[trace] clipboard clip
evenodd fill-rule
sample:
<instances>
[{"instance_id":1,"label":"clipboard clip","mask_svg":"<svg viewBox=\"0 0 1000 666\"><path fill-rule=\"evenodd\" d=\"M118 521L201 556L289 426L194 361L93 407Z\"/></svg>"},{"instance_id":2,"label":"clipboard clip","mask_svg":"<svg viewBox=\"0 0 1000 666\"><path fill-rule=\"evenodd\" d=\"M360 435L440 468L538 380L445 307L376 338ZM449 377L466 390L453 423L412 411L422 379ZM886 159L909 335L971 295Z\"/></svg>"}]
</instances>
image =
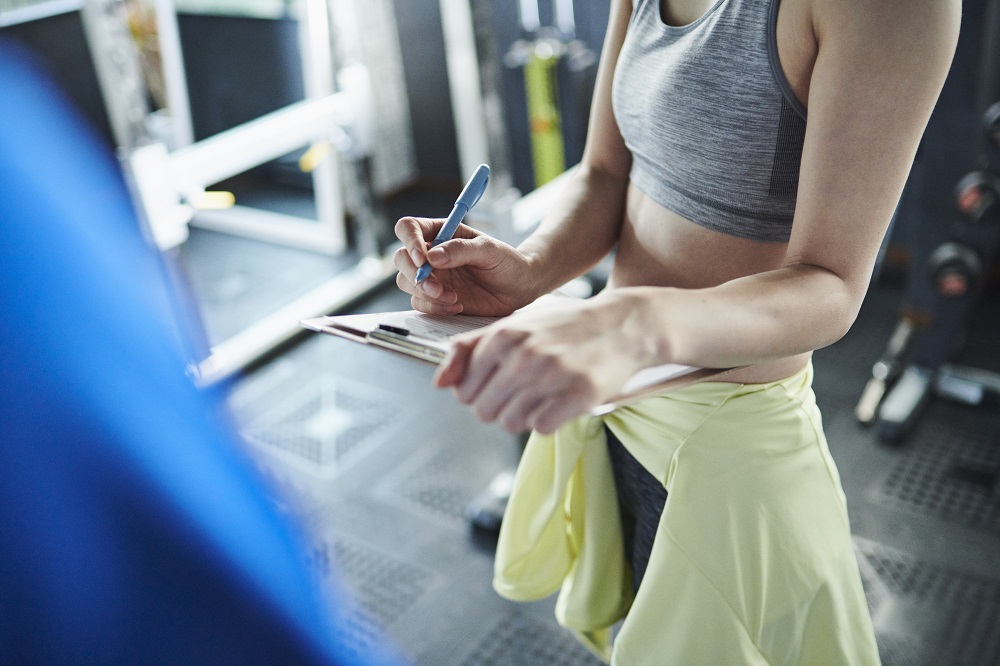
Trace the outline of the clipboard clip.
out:
<instances>
[{"instance_id":1,"label":"clipboard clip","mask_svg":"<svg viewBox=\"0 0 1000 666\"><path fill-rule=\"evenodd\" d=\"M436 363L440 363L447 354L447 348L437 341L415 335L405 328L380 323L376 328L370 331L366 336L370 343Z\"/></svg>"}]
</instances>

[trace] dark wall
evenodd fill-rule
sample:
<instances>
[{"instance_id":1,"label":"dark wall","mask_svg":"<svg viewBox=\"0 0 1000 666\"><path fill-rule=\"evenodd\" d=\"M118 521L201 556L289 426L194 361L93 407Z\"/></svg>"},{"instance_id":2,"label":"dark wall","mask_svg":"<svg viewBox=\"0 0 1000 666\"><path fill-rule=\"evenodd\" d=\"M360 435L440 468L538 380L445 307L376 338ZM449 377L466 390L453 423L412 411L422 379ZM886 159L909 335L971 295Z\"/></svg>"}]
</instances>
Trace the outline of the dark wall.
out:
<instances>
[{"instance_id":1,"label":"dark wall","mask_svg":"<svg viewBox=\"0 0 1000 666\"><path fill-rule=\"evenodd\" d=\"M289 19L268 19L215 15L187 14L178 14L178 25L184 57L195 139L199 140L226 130L303 99L304 95L301 58L298 45L298 21Z\"/></svg>"},{"instance_id":2,"label":"dark wall","mask_svg":"<svg viewBox=\"0 0 1000 666\"><path fill-rule=\"evenodd\" d=\"M178 18L186 66L195 135L201 139L302 99L304 95L296 21L289 19L261 19L226 16L181 14ZM397 26L399 31L420 179L425 182L451 185L460 180L456 141L449 92L440 14L437 3L426 0L396 0Z\"/></svg>"},{"instance_id":3,"label":"dark wall","mask_svg":"<svg viewBox=\"0 0 1000 666\"><path fill-rule=\"evenodd\" d=\"M0 34L14 39L33 53L63 91L74 103L107 142L109 147L114 145L110 123L105 107L95 69L84 33L80 12L73 11L2 28Z\"/></svg>"}]
</instances>

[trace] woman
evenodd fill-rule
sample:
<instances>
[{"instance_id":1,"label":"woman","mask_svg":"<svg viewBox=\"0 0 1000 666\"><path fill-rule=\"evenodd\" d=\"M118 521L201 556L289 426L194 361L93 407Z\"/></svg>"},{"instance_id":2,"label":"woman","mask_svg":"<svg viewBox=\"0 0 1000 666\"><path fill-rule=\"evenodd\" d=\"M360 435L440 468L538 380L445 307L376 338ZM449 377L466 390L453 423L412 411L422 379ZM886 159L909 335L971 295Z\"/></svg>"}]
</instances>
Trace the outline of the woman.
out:
<instances>
[{"instance_id":1,"label":"woman","mask_svg":"<svg viewBox=\"0 0 1000 666\"><path fill-rule=\"evenodd\" d=\"M539 229L515 249L463 226L454 241L426 250L442 221L404 217L397 225L399 283L421 312L506 315L581 274L617 247L609 288L592 299L559 309L525 312L461 339L434 378L485 421L497 421L510 431L535 430L520 466L498 551L496 588L510 598L536 598L562 588L556 614L598 653L620 664L877 663L878 655L850 541L845 504L811 391L810 353L843 337L858 313L880 244L955 51L961 0L614 0L595 91L587 144L581 166ZM737 368L724 381L700 384L640 402L597 420L585 414L616 392L641 367L671 362L702 367ZM415 270L426 258L435 269L430 279L415 287ZM608 627L627 613L611 652Z\"/></svg>"}]
</instances>

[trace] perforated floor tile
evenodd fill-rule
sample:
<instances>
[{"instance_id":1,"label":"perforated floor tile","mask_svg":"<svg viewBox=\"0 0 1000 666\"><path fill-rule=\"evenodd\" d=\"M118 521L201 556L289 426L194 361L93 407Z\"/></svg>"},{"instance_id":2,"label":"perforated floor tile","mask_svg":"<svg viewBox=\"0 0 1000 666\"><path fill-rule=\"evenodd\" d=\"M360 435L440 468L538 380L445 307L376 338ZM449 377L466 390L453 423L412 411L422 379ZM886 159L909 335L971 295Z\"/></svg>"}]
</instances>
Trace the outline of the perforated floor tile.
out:
<instances>
[{"instance_id":1,"label":"perforated floor tile","mask_svg":"<svg viewBox=\"0 0 1000 666\"><path fill-rule=\"evenodd\" d=\"M995 531L1000 529L1000 435L937 422L926 422L914 432L908 445L909 451L900 459L879 490L886 500L921 514L936 516L944 520Z\"/></svg>"},{"instance_id":2,"label":"perforated floor tile","mask_svg":"<svg viewBox=\"0 0 1000 666\"><path fill-rule=\"evenodd\" d=\"M243 436L252 444L279 449L292 454L326 473L336 472L380 443L399 423L406 413L392 405L392 397L370 387L328 374L311 377L299 386L292 386L285 382L274 382L273 386L258 391L254 400L245 400L236 407Z\"/></svg>"},{"instance_id":3,"label":"perforated floor tile","mask_svg":"<svg viewBox=\"0 0 1000 666\"><path fill-rule=\"evenodd\" d=\"M394 622L418 603L435 581L435 574L359 541L337 535L317 539L310 554L313 567L321 583L328 585L333 583L352 596L353 604L348 610L346 623L339 628L339 637L346 646L361 654L387 636L391 636Z\"/></svg>"},{"instance_id":4,"label":"perforated floor tile","mask_svg":"<svg viewBox=\"0 0 1000 666\"><path fill-rule=\"evenodd\" d=\"M471 449L449 448L437 452L419 463L395 484L393 491L408 507L449 521L457 525L465 525L465 507L485 486L485 480L469 473L476 468L475 451Z\"/></svg>"},{"instance_id":5,"label":"perforated floor tile","mask_svg":"<svg viewBox=\"0 0 1000 666\"><path fill-rule=\"evenodd\" d=\"M854 539L884 664L934 664L977 665L1000 664L1000 583L924 562L910 554L863 539Z\"/></svg>"},{"instance_id":6,"label":"perforated floor tile","mask_svg":"<svg viewBox=\"0 0 1000 666\"><path fill-rule=\"evenodd\" d=\"M463 666L597 666L603 664L566 631L522 614L516 614L504 618L475 649L471 657L464 662Z\"/></svg>"}]
</instances>

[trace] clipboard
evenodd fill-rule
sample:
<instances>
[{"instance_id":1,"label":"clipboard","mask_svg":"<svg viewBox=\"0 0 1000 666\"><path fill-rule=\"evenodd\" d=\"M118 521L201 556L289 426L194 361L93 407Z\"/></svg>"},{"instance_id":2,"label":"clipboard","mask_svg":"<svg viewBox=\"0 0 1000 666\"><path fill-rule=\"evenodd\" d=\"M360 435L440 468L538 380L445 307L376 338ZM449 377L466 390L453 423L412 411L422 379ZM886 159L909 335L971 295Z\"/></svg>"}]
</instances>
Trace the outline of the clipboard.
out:
<instances>
[{"instance_id":1,"label":"clipboard","mask_svg":"<svg viewBox=\"0 0 1000 666\"><path fill-rule=\"evenodd\" d=\"M450 338L454 336L490 325L501 318L464 315L431 315L412 310L406 311L364 314L333 315L304 319L299 323L306 329L339 337L363 344L375 346L437 365L441 363L451 348ZM666 364L642 369L633 375L624 385L620 393L609 401L591 409L590 414L596 416L607 414L617 408L669 390L707 380L724 380L735 368L717 369L701 368L676 364Z\"/></svg>"},{"instance_id":2,"label":"clipboard","mask_svg":"<svg viewBox=\"0 0 1000 666\"><path fill-rule=\"evenodd\" d=\"M450 338L461 333L476 330L497 321L499 317L483 317L463 315L442 316L430 315L413 310L370 314L336 315L304 319L299 323L307 329L340 337L364 344L373 345L436 364L442 361L450 349Z\"/></svg>"}]
</instances>

